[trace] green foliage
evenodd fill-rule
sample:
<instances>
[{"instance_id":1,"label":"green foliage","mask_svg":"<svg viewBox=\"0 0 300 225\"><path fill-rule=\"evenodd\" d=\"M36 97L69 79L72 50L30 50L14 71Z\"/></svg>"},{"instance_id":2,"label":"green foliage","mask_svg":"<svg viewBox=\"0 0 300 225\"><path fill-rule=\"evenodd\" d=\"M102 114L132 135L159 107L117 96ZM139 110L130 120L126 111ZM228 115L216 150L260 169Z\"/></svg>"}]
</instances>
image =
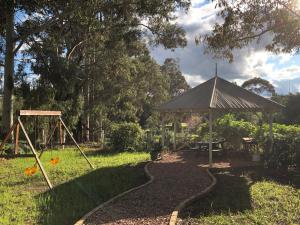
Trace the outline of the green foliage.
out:
<instances>
[{"instance_id":1,"label":"green foliage","mask_svg":"<svg viewBox=\"0 0 300 225\"><path fill-rule=\"evenodd\" d=\"M229 145L228 147L236 150L241 148L242 144L242 138L245 137L251 137L255 133L256 127L252 123L241 120L240 121L236 120L234 116L232 114L228 114L223 117L217 120L216 125L216 131L218 135L219 136L223 137Z\"/></svg>"},{"instance_id":2,"label":"green foliage","mask_svg":"<svg viewBox=\"0 0 300 225\"><path fill-rule=\"evenodd\" d=\"M265 48L276 53L281 52L291 53L294 52L299 52L300 45L299 44L300 37L299 30L300 24L297 1L283 0L279 1L275 0L259 0L255 1L251 0L236 0L233 5L232 0L214 0L218 9L218 15L223 18L217 21L212 31L199 39L203 40L207 46L207 51L215 53L218 56L227 58L231 63L233 60L233 53L234 49L240 49L256 41L259 42L263 39L261 37L267 33L271 34L272 36L269 42L265 43Z\"/></svg>"},{"instance_id":3,"label":"green foliage","mask_svg":"<svg viewBox=\"0 0 300 225\"><path fill-rule=\"evenodd\" d=\"M299 157L300 149L300 140L297 141L293 139L291 140L275 140L273 146L272 151L268 156L266 161L269 168L283 169L287 169L291 165L300 165Z\"/></svg>"},{"instance_id":4,"label":"green foliage","mask_svg":"<svg viewBox=\"0 0 300 225\"><path fill-rule=\"evenodd\" d=\"M178 63L175 59L169 58L168 58L163 62L165 63L161 66L161 70L163 74L166 78L168 82L168 86L169 91L168 92L172 97L176 96L189 89L190 88L180 70Z\"/></svg>"},{"instance_id":5,"label":"green foliage","mask_svg":"<svg viewBox=\"0 0 300 225\"><path fill-rule=\"evenodd\" d=\"M285 104L286 107L285 108L283 112L284 118L284 122L288 124L300 124L300 93L296 93L298 94L291 94L287 96L287 100Z\"/></svg>"},{"instance_id":6,"label":"green foliage","mask_svg":"<svg viewBox=\"0 0 300 225\"><path fill-rule=\"evenodd\" d=\"M14 35L10 37L16 44L16 52L11 57L22 54L21 61L16 63L18 70L15 75L15 93L19 104L14 109L22 108L63 110L64 118L69 127L83 133L78 136L89 136L85 133L93 134L107 125L108 121L114 121L140 122L141 126L146 126L148 118L154 114L155 107L170 96L168 85L171 81L162 74L160 66L150 55L147 44L157 46L161 45L169 50L178 47L184 47L187 43L184 30L175 23L176 16L173 12L179 10L188 11L190 4L190 0L155 1L149 0L139 0L135 2L105 1L100 0L86 1L49 1L41 0L38 2L16 1L0 5L1 12L8 12L8 8L12 13L21 11L24 18L14 22ZM6 42L5 31L8 27L6 23L8 13L1 13L0 19L4 25L0 29L0 62L2 62ZM17 51L23 44L31 42L21 53ZM30 71L30 83L28 79L29 75L25 73ZM10 99L9 92L6 99ZM13 84L8 86L13 89ZM154 119L158 116L154 116L150 120Z\"/></svg>"},{"instance_id":7,"label":"green foliage","mask_svg":"<svg viewBox=\"0 0 300 225\"><path fill-rule=\"evenodd\" d=\"M267 80L257 77L250 79L246 81L242 84L242 87L249 90L250 91L259 95L265 95L267 94L272 96L275 95L275 89L273 85Z\"/></svg>"},{"instance_id":8,"label":"green foliage","mask_svg":"<svg viewBox=\"0 0 300 225\"><path fill-rule=\"evenodd\" d=\"M269 125L264 123L261 127L250 122L242 120L238 120L231 114L226 114L226 115L218 119L214 127L214 138L224 138L226 141L226 147L232 149L237 150L241 149L242 145L242 137L252 137L257 141L260 148L263 152L267 152L270 146L269 137ZM266 155L267 164L271 167L286 167L290 165L300 164L299 158L300 152L300 127L296 125L287 125L283 124L273 123L273 150L270 155ZM208 129L207 124L203 124L200 130L200 136L208 139Z\"/></svg>"},{"instance_id":9,"label":"green foliage","mask_svg":"<svg viewBox=\"0 0 300 225\"><path fill-rule=\"evenodd\" d=\"M272 151L267 159L268 166L274 168L286 168L290 165L300 165L299 157L300 153L300 127L295 125L289 125L277 124L273 124L273 129L274 143ZM264 145L266 149L269 144L267 140L268 138L268 134L269 126L264 124L263 128L264 132Z\"/></svg>"},{"instance_id":10,"label":"green foliage","mask_svg":"<svg viewBox=\"0 0 300 225\"><path fill-rule=\"evenodd\" d=\"M112 146L115 151L134 151L141 150L142 144L142 130L140 126L136 123L132 123L122 122L124 123L114 124L112 127L111 138Z\"/></svg>"}]
</instances>

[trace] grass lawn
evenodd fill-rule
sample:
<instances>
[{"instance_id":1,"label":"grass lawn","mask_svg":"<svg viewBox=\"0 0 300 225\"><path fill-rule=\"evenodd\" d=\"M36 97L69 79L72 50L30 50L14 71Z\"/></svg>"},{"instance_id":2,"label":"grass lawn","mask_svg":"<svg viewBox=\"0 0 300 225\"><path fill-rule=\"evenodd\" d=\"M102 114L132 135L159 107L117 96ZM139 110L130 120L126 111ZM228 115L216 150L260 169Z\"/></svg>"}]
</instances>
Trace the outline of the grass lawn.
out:
<instances>
[{"instance_id":1,"label":"grass lawn","mask_svg":"<svg viewBox=\"0 0 300 225\"><path fill-rule=\"evenodd\" d=\"M34 159L24 158L19 158L7 160L0 159L0 224L41 224L54 225L72 224L88 211L115 195L147 181L143 169L144 163L140 163L149 159L149 153L139 153L91 154L87 153L90 160L97 168L94 170L90 170L89 166L83 157L74 149L67 149L62 151L49 151L44 154L42 158L43 165L48 173L50 179L55 186L54 190L55 194L50 193L40 171L36 174L32 176L26 176L24 172L25 168L34 165ZM60 161L57 165L51 165L50 160L53 157L59 157Z\"/></svg>"},{"instance_id":2,"label":"grass lawn","mask_svg":"<svg viewBox=\"0 0 300 225\"><path fill-rule=\"evenodd\" d=\"M276 173L262 169L236 169L230 171L218 170L214 171L216 177L218 181L215 190L206 197L199 200L190 206L182 213L181 218L183 218L183 224L260 224L300 224L300 183L299 174Z\"/></svg>"}]
</instances>

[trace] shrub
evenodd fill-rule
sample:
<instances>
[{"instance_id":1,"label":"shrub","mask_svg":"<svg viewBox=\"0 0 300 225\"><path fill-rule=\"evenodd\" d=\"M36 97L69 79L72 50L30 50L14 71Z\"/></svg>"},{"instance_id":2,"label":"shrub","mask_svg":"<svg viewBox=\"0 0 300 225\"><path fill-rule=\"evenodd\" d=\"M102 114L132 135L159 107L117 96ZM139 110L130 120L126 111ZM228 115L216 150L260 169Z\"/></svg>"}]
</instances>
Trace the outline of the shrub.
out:
<instances>
[{"instance_id":1,"label":"shrub","mask_svg":"<svg viewBox=\"0 0 300 225\"><path fill-rule=\"evenodd\" d=\"M252 123L241 120L240 121L236 120L234 116L232 114L228 114L223 117L217 120L216 126L215 130L219 138L221 137L225 139L227 144L229 148L235 149L237 150L241 148L242 144L242 138L245 137L250 137L254 136L256 129L256 128Z\"/></svg>"},{"instance_id":2,"label":"shrub","mask_svg":"<svg viewBox=\"0 0 300 225\"><path fill-rule=\"evenodd\" d=\"M300 143L299 141L279 140L275 140L273 146L272 152L270 154L266 159L267 165L269 168L282 169L286 169L291 165L299 165L299 151Z\"/></svg>"},{"instance_id":3,"label":"shrub","mask_svg":"<svg viewBox=\"0 0 300 225\"><path fill-rule=\"evenodd\" d=\"M273 135L274 143L272 151L267 158L268 167L277 168L286 168L290 165L300 165L300 127L296 125L289 125L279 124L273 123ZM265 146L265 150L268 146L267 142L269 133L269 126L265 124L263 128Z\"/></svg>"},{"instance_id":4,"label":"shrub","mask_svg":"<svg viewBox=\"0 0 300 225\"><path fill-rule=\"evenodd\" d=\"M125 122L123 123L115 124L112 126L111 139L113 149L117 151L136 151L141 150L142 140L142 130L140 126L138 124L134 123L129 123Z\"/></svg>"},{"instance_id":5,"label":"shrub","mask_svg":"<svg viewBox=\"0 0 300 225\"><path fill-rule=\"evenodd\" d=\"M269 167L278 168L286 168L291 165L296 165L300 166L300 127L296 125L288 125L273 123L273 139L274 143L272 152L268 155L265 155L266 162ZM269 138L269 124L263 124L262 127L253 124L253 123L241 120L238 121L232 114L228 114L223 117L217 120L214 131L217 133L218 138L225 138L228 146L233 149L240 149L242 142L242 137L246 137L246 136L255 138L259 145L261 149L266 151L270 147ZM205 126L205 132L207 129Z\"/></svg>"}]
</instances>

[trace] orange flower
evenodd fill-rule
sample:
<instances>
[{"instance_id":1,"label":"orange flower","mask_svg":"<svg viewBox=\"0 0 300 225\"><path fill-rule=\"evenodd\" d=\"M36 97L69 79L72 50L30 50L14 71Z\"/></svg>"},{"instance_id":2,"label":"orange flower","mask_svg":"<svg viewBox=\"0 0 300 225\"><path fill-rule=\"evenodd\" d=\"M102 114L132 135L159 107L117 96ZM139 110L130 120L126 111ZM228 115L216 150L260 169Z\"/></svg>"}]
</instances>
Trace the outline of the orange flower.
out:
<instances>
[{"instance_id":1,"label":"orange flower","mask_svg":"<svg viewBox=\"0 0 300 225\"><path fill-rule=\"evenodd\" d=\"M38 170L37 166L33 166L35 167L27 167L25 170L25 174L28 176L30 176L36 173Z\"/></svg>"},{"instance_id":2,"label":"orange flower","mask_svg":"<svg viewBox=\"0 0 300 225\"><path fill-rule=\"evenodd\" d=\"M31 173L32 175L36 173L38 169L37 166L35 166L31 168Z\"/></svg>"},{"instance_id":3,"label":"orange flower","mask_svg":"<svg viewBox=\"0 0 300 225\"><path fill-rule=\"evenodd\" d=\"M59 157L55 157L57 158L51 158L50 162L51 162L52 165L56 165L59 161Z\"/></svg>"},{"instance_id":4,"label":"orange flower","mask_svg":"<svg viewBox=\"0 0 300 225\"><path fill-rule=\"evenodd\" d=\"M30 166L29 168L28 166L25 170L25 173L27 176L31 176L32 175L31 170Z\"/></svg>"}]
</instances>

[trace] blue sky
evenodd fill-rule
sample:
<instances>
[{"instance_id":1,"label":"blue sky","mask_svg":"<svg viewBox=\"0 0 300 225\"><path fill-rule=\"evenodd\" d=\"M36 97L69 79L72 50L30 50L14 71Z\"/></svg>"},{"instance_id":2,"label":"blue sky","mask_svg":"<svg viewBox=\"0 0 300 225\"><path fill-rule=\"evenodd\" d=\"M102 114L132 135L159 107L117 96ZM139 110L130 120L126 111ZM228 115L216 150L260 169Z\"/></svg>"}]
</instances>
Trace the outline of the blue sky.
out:
<instances>
[{"instance_id":1,"label":"blue sky","mask_svg":"<svg viewBox=\"0 0 300 225\"><path fill-rule=\"evenodd\" d=\"M216 10L213 2L206 0L192 0L192 6L188 13L178 12L176 14L179 18L175 21L186 30L188 43L187 47L183 49L179 48L174 51L166 50L161 47L151 49L151 55L161 64L164 62L165 58L170 57L178 59L182 71L186 79L192 87L210 78L214 75L215 67L215 63L218 63L218 75L231 81L235 81L240 84L244 81L253 77L261 77L270 81L275 86L277 93L284 94L291 92L300 92L300 55L280 54L276 55L270 52L265 51L264 47L270 40L270 34L263 37L260 44L254 43L243 49L235 51L235 55L234 62L230 64L226 60L214 59L212 55L204 54L204 45L196 45L194 40L196 35L200 34L204 34L210 31L214 23L221 20L216 15Z\"/></svg>"}]
</instances>

